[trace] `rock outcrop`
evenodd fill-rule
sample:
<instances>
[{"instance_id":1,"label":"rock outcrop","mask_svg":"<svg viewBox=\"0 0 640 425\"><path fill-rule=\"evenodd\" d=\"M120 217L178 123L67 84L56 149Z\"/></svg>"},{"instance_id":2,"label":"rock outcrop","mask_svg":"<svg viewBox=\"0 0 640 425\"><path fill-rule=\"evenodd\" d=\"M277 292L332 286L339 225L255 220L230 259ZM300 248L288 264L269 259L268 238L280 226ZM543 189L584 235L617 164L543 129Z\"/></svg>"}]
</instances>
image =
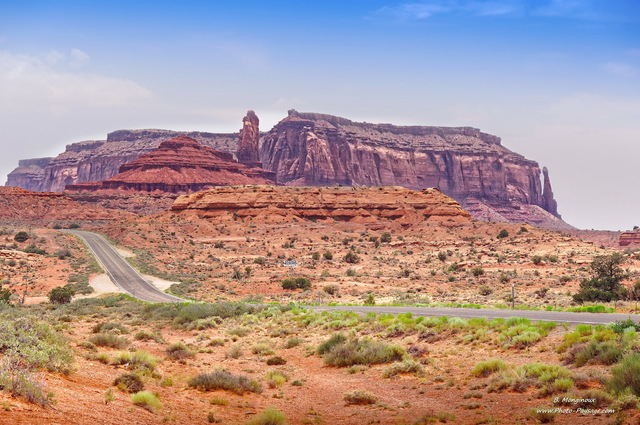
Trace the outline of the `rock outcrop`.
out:
<instances>
[{"instance_id":1,"label":"rock outcrop","mask_svg":"<svg viewBox=\"0 0 640 425\"><path fill-rule=\"evenodd\" d=\"M313 186L328 185L373 186L393 185L416 189L435 186L456 200L475 217L493 219L500 221L518 221L558 228L570 227L559 218L547 172L543 186L539 164L502 147L500 138L469 127L404 127L387 124L359 123L329 115L299 112L292 110L287 117L275 126L264 138L261 150L261 158L264 168L275 172L278 183L291 186Z\"/></svg>"},{"instance_id":2,"label":"rock outcrop","mask_svg":"<svg viewBox=\"0 0 640 425\"><path fill-rule=\"evenodd\" d=\"M192 138L182 135L161 143L157 149L143 155L131 162L121 166L117 175L102 181L67 185L65 191L69 193L98 192L114 193L142 192L155 193L189 193L217 186L251 184L267 184L272 183L273 174L258 168L250 168L235 161L230 153L216 150L202 145Z\"/></svg>"},{"instance_id":3,"label":"rock outcrop","mask_svg":"<svg viewBox=\"0 0 640 425\"><path fill-rule=\"evenodd\" d=\"M633 231L629 232L624 232L620 234L619 241L619 245L622 246L630 246L628 245L640 246L640 231Z\"/></svg>"},{"instance_id":4,"label":"rock outcrop","mask_svg":"<svg viewBox=\"0 0 640 425\"><path fill-rule=\"evenodd\" d=\"M63 194L59 193L33 192L21 188L0 186L0 220L31 221L109 221L118 220L132 216L131 214L119 211L112 211L100 208L85 206L79 204Z\"/></svg>"},{"instance_id":5,"label":"rock outcrop","mask_svg":"<svg viewBox=\"0 0 640 425\"><path fill-rule=\"evenodd\" d=\"M259 157L259 141L260 137L259 128L259 120L254 111L249 110L243 120L243 128L239 131L238 150L236 155L239 162L250 167L258 168L262 167Z\"/></svg>"},{"instance_id":6,"label":"rock outcrop","mask_svg":"<svg viewBox=\"0 0 640 425\"><path fill-rule=\"evenodd\" d=\"M452 224L470 221L470 215L456 202L437 189L432 188L416 191L400 187L303 187L261 186L241 186L239 187L218 187L205 191L181 196L174 202L171 211L180 214L193 214L201 218L242 219L260 217L263 222L287 222L293 220L308 220L319 221L326 220L370 224L393 222L406 226L423 223L427 221L439 221Z\"/></svg>"},{"instance_id":7,"label":"rock outcrop","mask_svg":"<svg viewBox=\"0 0 640 425\"><path fill-rule=\"evenodd\" d=\"M93 182L107 179L117 174L121 166L134 160L144 154L155 150L162 142L181 135L190 137L211 148L229 152L234 151L237 143L237 134L219 134L199 132L181 132L162 130L120 130L108 134L107 140L87 141L67 145L66 150L55 158L44 158L21 161L18 168L9 174L6 185L20 187L31 191L50 192L62 192L67 185L86 182Z\"/></svg>"}]
</instances>

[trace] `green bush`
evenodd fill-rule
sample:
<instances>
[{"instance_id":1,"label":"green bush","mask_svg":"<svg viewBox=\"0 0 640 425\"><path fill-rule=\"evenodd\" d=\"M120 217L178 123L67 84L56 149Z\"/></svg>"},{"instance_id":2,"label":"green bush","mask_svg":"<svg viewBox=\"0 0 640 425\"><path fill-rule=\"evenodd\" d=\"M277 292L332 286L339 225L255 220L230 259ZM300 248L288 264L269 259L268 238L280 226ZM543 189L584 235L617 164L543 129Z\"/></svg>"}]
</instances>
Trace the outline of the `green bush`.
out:
<instances>
[{"instance_id":1,"label":"green bush","mask_svg":"<svg viewBox=\"0 0 640 425\"><path fill-rule=\"evenodd\" d=\"M241 395L247 392L251 392L262 393L262 386L256 381L251 379L244 375L234 375L222 369L217 369L212 372L198 375L192 378L188 382L188 386L205 391L220 389L231 391L237 394Z\"/></svg>"},{"instance_id":2,"label":"green bush","mask_svg":"<svg viewBox=\"0 0 640 425\"><path fill-rule=\"evenodd\" d=\"M24 231L20 231L14 236L14 240L17 242L22 243L26 241L30 238L28 233Z\"/></svg>"},{"instance_id":3,"label":"green bush","mask_svg":"<svg viewBox=\"0 0 640 425\"><path fill-rule=\"evenodd\" d=\"M505 229L501 229L498 234L497 237L497 238L502 239L508 237L509 235L508 231Z\"/></svg>"},{"instance_id":4,"label":"green bush","mask_svg":"<svg viewBox=\"0 0 640 425\"><path fill-rule=\"evenodd\" d=\"M267 365L283 365L287 363L286 359L283 358L279 356L274 356L269 358L268 358L266 362Z\"/></svg>"},{"instance_id":5,"label":"green bush","mask_svg":"<svg viewBox=\"0 0 640 425\"><path fill-rule=\"evenodd\" d=\"M395 361L400 361L406 353L404 349L398 346L376 341L365 339L360 340L356 339L352 339L335 346L324 355L324 363L330 366L346 367L358 364L368 365L375 364L387 363Z\"/></svg>"},{"instance_id":6,"label":"green bush","mask_svg":"<svg viewBox=\"0 0 640 425\"><path fill-rule=\"evenodd\" d=\"M53 288L48 295L50 302L54 304L66 304L70 303L72 299L76 292L69 286L65 285L66 286Z\"/></svg>"},{"instance_id":7,"label":"green bush","mask_svg":"<svg viewBox=\"0 0 640 425\"><path fill-rule=\"evenodd\" d=\"M109 322L102 322L93 326L92 331L94 333L107 332L111 332L119 334L125 333L129 333L129 330L124 326L122 324Z\"/></svg>"},{"instance_id":8,"label":"green bush","mask_svg":"<svg viewBox=\"0 0 640 425\"><path fill-rule=\"evenodd\" d=\"M371 393L367 391L363 390L355 390L345 394L343 398L345 402L349 405L355 404L356 405L363 405L376 404L378 397Z\"/></svg>"},{"instance_id":9,"label":"green bush","mask_svg":"<svg viewBox=\"0 0 640 425\"><path fill-rule=\"evenodd\" d=\"M416 376L422 376L425 374L424 367L418 362L409 359L402 362L398 362L394 363L389 366L381 373L384 378L389 378L401 374L412 374Z\"/></svg>"},{"instance_id":10,"label":"green bush","mask_svg":"<svg viewBox=\"0 0 640 425\"><path fill-rule=\"evenodd\" d=\"M94 345L99 346L122 349L129 345L129 340L125 338L112 333L97 333L99 334L93 335L89 338L89 342L93 343Z\"/></svg>"},{"instance_id":11,"label":"green bush","mask_svg":"<svg viewBox=\"0 0 640 425\"><path fill-rule=\"evenodd\" d=\"M148 391L141 391L131 395L131 402L136 405L144 408L149 411L153 413L157 413L162 407L162 405L158 398L155 394Z\"/></svg>"},{"instance_id":12,"label":"green bush","mask_svg":"<svg viewBox=\"0 0 640 425\"><path fill-rule=\"evenodd\" d=\"M351 250L347 252L348 253L344 256L343 260L348 263L353 264L358 263L360 260L359 256Z\"/></svg>"},{"instance_id":13,"label":"green bush","mask_svg":"<svg viewBox=\"0 0 640 425\"><path fill-rule=\"evenodd\" d=\"M503 360L499 359L492 359L478 363L472 370L472 375L478 377L485 377L490 375L495 372L506 369L506 365Z\"/></svg>"},{"instance_id":14,"label":"green bush","mask_svg":"<svg viewBox=\"0 0 640 425\"><path fill-rule=\"evenodd\" d=\"M126 351L122 351L118 353L112 362L115 365L127 365L128 370L137 370L141 372L151 372L155 369L158 359L146 352L141 350L138 350L133 353Z\"/></svg>"},{"instance_id":15,"label":"green bush","mask_svg":"<svg viewBox=\"0 0 640 425\"><path fill-rule=\"evenodd\" d=\"M311 283L309 279L302 277L292 278L283 280L281 284L282 288L286 290L301 289L311 289Z\"/></svg>"},{"instance_id":16,"label":"green bush","mask_svg":"<svg viewBox=\"0 0 640 425\"><path fill-rule=\"evenodd\" d=\"M321 344L316 350L317 354L322 355L329 352L336 346L344 343L347 339L345 335L338 333L340 334L335 334L330 337L330 339Z\"/></svg>"},{"instance_id":17,"label":"green bush","mask_svg":"<svg viewBox=\"0 0 640 425\"><path fill-rule=\"evenodd\" d=\"M626 273L620 265L625 261L624 255L620 253L614 253L614 254L596 257L592 262L590 266L591 278L583 280L580 284L580 289L573 297L575 301L581 303L589 301L603 301L607 302L620 299L624 288L621 283L627 276Z\"/></svg>"},{"instance_id":18,"label":"green bush","mask_svg":"<svg viewBox=\"0 0 640 425\"><path fill-rule=\"evenodd\" d=\"M126 392L132 393L136 393L144 390L144 384L141 378L136 374L125 373L119 376L115 379L113 384L122 390Z\"/></svg>"},{"instance_id":19,"label":"green bush","mask_svg":"<svg viewBox=\"0 0 640 425\"><path fill-rule=\"evenodd\" d=\"M194 358L196 354L193 350L190 349L182 343L178 343L172 344L166 349L167 358L174 360L183 360L189 358Z\"/></svg>"},{"instance_id":20,"label":"green bush","mask_svg":"<svg viewBox=\"0 0 640 425\"><path fill-rule=\"evenodd\" d=\"M631 391L635 396L640 396L640 353L633 353L626 356L619 365L617 365L611 368L611 378L607 383L608 390L614 393L621 393L627 390Z\"/></svg>"}]
</instances>

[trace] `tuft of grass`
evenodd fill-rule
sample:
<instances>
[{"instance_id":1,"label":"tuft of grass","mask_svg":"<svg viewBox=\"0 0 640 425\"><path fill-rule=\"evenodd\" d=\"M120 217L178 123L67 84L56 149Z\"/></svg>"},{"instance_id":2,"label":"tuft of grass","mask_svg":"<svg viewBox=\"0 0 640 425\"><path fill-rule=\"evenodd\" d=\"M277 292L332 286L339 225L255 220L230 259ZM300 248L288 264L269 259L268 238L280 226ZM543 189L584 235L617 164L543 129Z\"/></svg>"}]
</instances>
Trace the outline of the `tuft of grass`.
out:
<instances>
[{"instance_id":1,"label":"tuft of grass","mask_svg":"<svg viewBox=\"0 0 640 425\"><path fill-rule=\"evenodd\" d=\"M110 332L117 334L126 334L130 331L124 326L118 323L108 322L102 322L93 326L92 331L93 333L97 333Z\"/></svg>"},{"instance_id":2,"label":"tuft of grass","mask_svg":"<svg viewBox=\"0 0 640 425\"><path fill-rule=\"evenodd\" d=\"M280 411L274 408L267 408L267 409L246 423L246 425L284 425L287 423L286 416Z\"/></svg>"},{"instance_id":3,"label":"tuft of grass","mask_svg":"<svg viewBox=\"0 0 640 425\"><path fill-rule=\"evenodd\" d=\"M151 372L154 370L158 360L150 354L142 350L138 350L133 353L127 351L123 351L117 354L115 358L113 359L112 364L117 365L126 365L127 369L132 370L137 370L141 372Z\"/></svg>"},{"instance_id":4,"label":"tuft of grass","mask_svg":"<svg viewBox=\"0 0 640 425\"><path fill-rule=\"evenodd\" d=\"M268 371L266 375L267 384L271 388L280 388L284 383L288 381L289 377L285 374L279 371Z\"/></svg>"},{"instance_id":5,"label":"tuft of grass","mask_svg":"<svg viewBox=\"0 0 640 425\"><path fill-rule=\"evenodd\" d=\"M628 391L637 396L640 396L640 354L636 353L631 354L626 356L619 365L614 366L611 370L612 377L606 384L609 391L613 393L621 393Z\"/></svg>"},{"instance_id":6,"label":"tuft of grass","mask_svg":"<svg viewBox=\"0 0 640 425\"><path fill-rule=\"evenodd\" d=\"M213 398L210 402L211 405L226 406L229 404L228 400L217 397L215 398Z\"/></svg>"},{"instance_id":7,"label":"tuft of grass","mask_svg":"<svg viewBox=\"0 0 640 425\"><path fill-rule=\"evenodd\" d=\"M339 333L331 336L329 340L326 341L319 346L316 351L318 355L323 355L327 353L337 346L346 342L347 338L344 334Z\"/></svg>"},{"instance_id":8,"label":"tuft of grass","mask_svg":"<svg viewBox=\"0 0 640 425\"><path fill-rule=\"evenodd\" d=\"M300 338L294 337L288 340L284 347L286 349L294 348L302 343L302 341Z\"/></svg>"},{"instance_id":9,"label":"tuft of grass","mask_svg":"<svg viewBox=\"0 0 640 425\"><path fill-rule=\"evenodd\" d=\"M230 347L228 351L226 353L226 357L236 359L240 358L242 356L243 352L241 345L237 344L234 344L234 345Z\"/></svg>"},{"instance_id":10,"label":"tuft of grass","mask_svg":"<svg viewBox=\"0 0 640 425\"><path fill-rule=\"evenodd\" d=\"M155 394L148 391L141 391L136 393L132 394L131 398L131 402L135 405L142 407L154 414L158 412L162 407L162 405L158 398Z\"/></svg>"},{"instance_id":11,"label":"tuft of grass","mask_svg":"<svg viewBox=\"0 0 640 425\"><path fill-rule=\"evenodd\" d=\"M273 354L273 350L271 349L271 345L263 342L264 343L258 343L254 345L251 347L251 351L253 354L264 355Z\"/></svg>"},{"instance_id":12,"label":"tuft of grass","mask_svg":"<svg viewBox=\"0 0 640 425\"><path fill-rule=\"evenodd\" d=\"M235 375L221 369L217 369L212 372L198 375L192 378L188 382L188 386L205 391L220 389L231 391L237 394L241 395L247 392L253 392L260 393L263 391L261 385L256 381L251 379L244 375Z\"/></svg>"},{"instance_id":13,"label":"tuft of grass","mask_svg":"<svg viewBox=\"0 0 640 425\"><path fill-rule=\"evenodd\" d=\"M166 351L167 357L172 360L183 360L189 358L194 358L196 354L193 350L190 349L182 343L178 342L169 346Z\"/></svg>"},{"instance_id":14,"label":"tuft of grass","mask_svg":"<svg viewBox=\"0 0 640 425\"><path fill-rule=\"evenodd\" d=\"M368 405L377 403L378 398L377 396L367 391L359 389L344 394L343 399L347 405Z\"/></svg>"},{"instance_id":15,"label":"tuft of grass","mask_svg":"<svg viewBox=\"0 0 640 425\"><path fill-rule=\"evenodd\" d=\"M472 369L472 375L478 377L485 377L490 375L495 372L506 369L506 365L503 360L499 359L491 359L479 363Z\"/></svg>"},{"instance_id":16,"label":"tuft of grass","mask_svg":"<svg viewBox=\"0 0 640 425\"><path fill-rule=\"evenodd\" d=\"M423 367L420 363L413 360L405 360L402 362L396 362L389 366L381 373L384 378L389 378L401 374L412 374L416 376L424 376L425 372Z\"/></svg>"}]
</instances>

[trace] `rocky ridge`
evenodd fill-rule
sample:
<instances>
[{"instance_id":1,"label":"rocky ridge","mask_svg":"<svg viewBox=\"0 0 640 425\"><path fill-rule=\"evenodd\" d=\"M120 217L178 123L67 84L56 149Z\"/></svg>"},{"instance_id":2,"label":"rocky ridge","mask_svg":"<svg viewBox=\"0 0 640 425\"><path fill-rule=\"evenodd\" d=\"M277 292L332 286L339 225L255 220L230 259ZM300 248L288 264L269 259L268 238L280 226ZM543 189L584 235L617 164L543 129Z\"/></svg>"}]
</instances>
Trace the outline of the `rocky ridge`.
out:
<instances>
[{"instance_id":1,"label":"rocky ridge","mask_svg":"<svg viewBox=\"0 0 640 425\"><path fill-rule=\"evenodd\" d=\"M640 231L632 231L628 232L623 232L620 234L619 241L619 245L622 246L627 246L631 245L640 246Z\"/></svg>"},{"instance_id":2,"label":"rocky ridge","mask_svg":"<svg viewBox=\"0 0 640 425\"><path fill-rule=\"evenodd\" d=\"M325 220L340 221L371 225L392 222L405 226L432 221L439 221L452 224L470 221L470 215L456 202L437 189L432 188L416 191L400 187L299 187L295 188L278 186L241 186L239 187L218 187L205 191L181 196L174 203L170 211L180 214L194 214L200 218L239 219L252 219L258 217L268 223L304 220L321 221Z\"/></svg>"},{"instance_id":3,"label":"rocky ridge","mask_svg":"<svg viewBox=\"0 0 640 425\"><path fill-rule=\"evenodd\" d=\"M278 183L291 186L316 186L327 185L376 186L393 185L416 189L437 187L456 200L475 217L499 221L518 221L558 228L571 227L562 221L557 209L547 170L542 173L538 164L502 146L500 138L469 127L442 127L400 126L354 122L347 119L321 114L303 113L291 110L289 116L276 125L264 138L261 149L263 167L276 173Z\"/></svg>"},{"instance_id":4,"label":"rocky ridge","mask_svg":"<svg viewBox=\"0 0 640 425\"><path fill-rule=\"evenodd\" d=\"M157 149L141 156L133 161L121 166L117 175L103 181L67 185L65 191L69 193L123 192L176 193L188 193L219 186L249 184L272 184L272 174L258 168L250 168L235 161L231 153L219 151L205 146L188 136L182 135L161 143Z\"/></svg>"},{"instance_id":5,"label":"rocky ridge","mask_svg":"<svg viewBox=\"0 0 640 425\"><path fill-rule=\"evenodd\" d=\"M32 192L21 188L0 186L0 220L39 221L107 221L120 220L131 216L130 212L112 211L100 208L81 205L74 201L64 194L58 193Z\"/></svg>"}]
</instances>

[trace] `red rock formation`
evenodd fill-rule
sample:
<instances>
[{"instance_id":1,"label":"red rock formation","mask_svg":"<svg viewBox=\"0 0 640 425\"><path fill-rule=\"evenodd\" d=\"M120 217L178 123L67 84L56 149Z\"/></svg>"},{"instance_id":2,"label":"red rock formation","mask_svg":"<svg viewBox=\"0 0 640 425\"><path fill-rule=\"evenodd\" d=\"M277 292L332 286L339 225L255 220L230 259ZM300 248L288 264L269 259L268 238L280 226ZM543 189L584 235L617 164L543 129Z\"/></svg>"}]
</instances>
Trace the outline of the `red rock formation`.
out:
<instances>
[{"instance_id":1,"label":"red rock formation","mask_svg":"<svg viewBox=\"0 0 640 425\"><path fill-rule=\"evenodd\" d=\"M146 154L127 164L121 165L119 174L99 182L68 185L65 190L70 193L95 192L138 192L161 193L188 193L222 185L253 184L268 184L273 174L261 169L247 167L234 161L232 154L215 150L202 145L192 138L185 136L179 136L161 143L158 149Z\"/></svg>"},{"instance_id":2,"label":"red rock formation","mask_svg":"<svg viewBox=\"0 0 640 425\"><path fill-rule=\"evenodd\" d=\"M400 187L300 187L296 188L276 186L243 186L239 187L218 187L205 191L181 196L176 200L171 209L174 213L193 214L201 218L239 219L259 217L268 222L285 222L293 220L332 220L371 224L386 222L394 222L403 225L412 225L430 221L441 221L452 224L469 221L470 215L461 208L459 204L438 190L433 188L416 191Z\"/></svg>"},{"instance_id":3,"label":"red rock formation","mask_svg":"<svg viewBox=\"0 0 640 425\"><path fill-rule=\"evenodd\" d=\"M619 245L622 246L627 246L631 245L640 246L640 231L634 231L630 232L624 232L620 234L619 241Z\"/></svg>"},{"instance_id":4,"label":"red rock formation","mask_svg":"<svg viewBox=\"0 0 640 425\"><path fill-rule=\"evenodd\" d=\"M180 135L186 135L209 147L228 152L235 151L237 140L237 134L220 134L197 132L181 132L162 130L120 130L108 134L107 140L87 141L67 145L66 151L54 158L45 158L21 161L18 167L9 174L6 185L21 187L31 191L62 192L67 185L71 184L104 180L114 176L119 172L120 166L136 159L142 155L157 149L162 142Z\"/></svg>"},{"instance_id":5,"label":"red rock formation","mask_svg":"<svg viewBox=\"0 0 640 425\"><path fill-rule=\"evenodd\" d=\"M131 216L131 214L119 211L112 211L100 208L82 206L63 194L55 193L33 192L21 188L0 186L0 219L5 220L34 221L88 221L119 220Z\"/></svg>"},{"instance_id":6,"label":"red rock formation","mask_svg":"<svg viewBox=\"0 0 640 425\"><path fill-rule=\"evenodd\" d=\"M263 167L259 159L259 140L260 136L259 129L259 120L254 111L249 110L243 120L243 127L240 131L239 136L237 156L238 162L239 162L250 167Z\"/></svg>"},{"instance_id":7,"label":"red rock formation","mask_svg":"<svg viewBox=\"0 0 640 425\"><path fill-rule=\"evenodd\" d=\"M278 183L293 186L324 185L338 184L360 186L395 185L416 189L435 187L457 200L476 217L475 212L483 210L490 211L497 221L512 221L511 215L518 221L529 221L533 224L543 225L548 224L552 227L571 227L559 219L547 174L543 190L539 165L501 146L499 138L468 127L453 128L439 127L401 127L388 124L358 123L334 116L290 111L289 116L276 125L265 137L261 149L261 158L265 168L276 173Z\"/></svg>"}]
</instances>

